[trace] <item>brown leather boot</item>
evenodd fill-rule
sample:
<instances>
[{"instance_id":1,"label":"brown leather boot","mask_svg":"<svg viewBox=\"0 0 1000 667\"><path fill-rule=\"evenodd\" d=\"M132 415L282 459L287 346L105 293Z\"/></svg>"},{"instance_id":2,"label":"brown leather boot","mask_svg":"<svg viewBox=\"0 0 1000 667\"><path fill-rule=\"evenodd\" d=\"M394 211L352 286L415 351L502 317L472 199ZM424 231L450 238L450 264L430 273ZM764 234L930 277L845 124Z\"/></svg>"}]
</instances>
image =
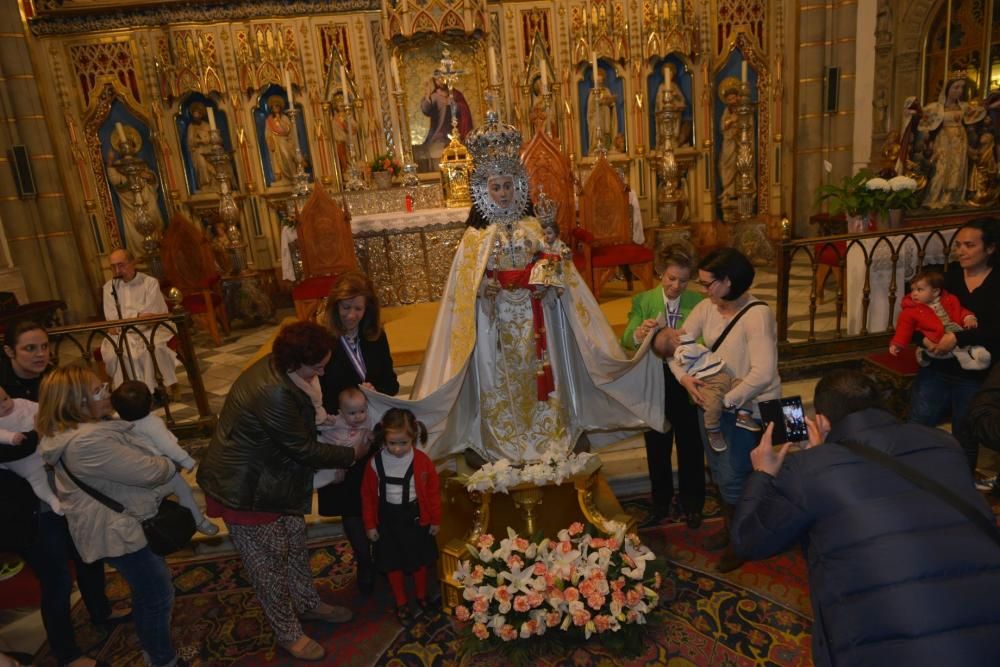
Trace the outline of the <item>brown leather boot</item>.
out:
<instances>
[{"instance_id":1,"label":"brown leather boot","mask_svg":"<svg viewBox=\"0 0 1000 667\"><path fill-rule=\"evenodd\" d=\"M721 503L722 514L724 523L722 529L706 537L702 542L702 547L709 551L718 551L725 548L729 545L729 528L734 509L732 506L725 503Z\"/></svg>"}]
</instances>

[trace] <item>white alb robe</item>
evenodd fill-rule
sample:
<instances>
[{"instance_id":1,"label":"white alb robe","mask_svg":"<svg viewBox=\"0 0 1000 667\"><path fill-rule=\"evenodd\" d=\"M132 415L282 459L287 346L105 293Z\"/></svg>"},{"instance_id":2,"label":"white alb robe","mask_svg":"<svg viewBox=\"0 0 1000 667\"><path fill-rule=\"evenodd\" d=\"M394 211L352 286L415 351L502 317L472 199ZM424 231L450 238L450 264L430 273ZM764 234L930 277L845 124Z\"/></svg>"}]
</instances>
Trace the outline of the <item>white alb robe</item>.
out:
<instances>
[{"instance_id":1,"label":"white alb robe","mask_svg":"<svg viewBox=\"0 0 1000 667\"><path fill-rule=\"evenodd\" d=\"M103 304L105 319L109 321L136 318L142 313L166 314L168 309L157 279L138 271L130 282L115 278L103 286ZM142 381L153 391L156 387L155 369L144 338L151 335L152 327L142 327L144 336L132 331L126 338L128 348L122 350L126 377ZM174 335L170 328L162 324L157 326L154 338L154 349L156 365L162 375L164 384L168 387L177 383L176 370L177 356L166 344ZM122 365L111 342L104 340L101 345L101 354L115 387L123 381ZM121 310L119 316L112 287L113 283Z\"/></svg>"}]
</instances>

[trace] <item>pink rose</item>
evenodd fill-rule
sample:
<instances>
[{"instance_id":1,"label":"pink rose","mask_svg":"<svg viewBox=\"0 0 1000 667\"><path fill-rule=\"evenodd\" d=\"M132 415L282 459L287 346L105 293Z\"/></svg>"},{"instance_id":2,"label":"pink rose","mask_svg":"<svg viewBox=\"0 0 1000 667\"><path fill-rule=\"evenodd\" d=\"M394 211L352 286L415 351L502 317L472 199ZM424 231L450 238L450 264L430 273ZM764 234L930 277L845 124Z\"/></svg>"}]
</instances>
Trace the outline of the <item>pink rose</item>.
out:
<instances>
[{"instance_id":1,"label":"pink rose","mask_svg":"<svg viewBox=\"0 0 1000 667\"><path fill-rule=\"evenodd\" d=\"M533 574L536 576L540 576L544 577L548 573L548 569L544 562L539 561L534 564L533 569Z\"/></svg>"},{"instance_id":2,"label":"pink rose","mask_svg":"<svg viewBox=\"0 0 1000 667\"><path fill-rule=\"evenodd\" d=\"M500 629L500 637L505 641L511 641L517 638L518 634L512 625L506 624Z\"/></svg>"},{"instance_id":3,"label":"pink rose","mask_svg":"<svg viewBox=\"0 0 1000 667\"><path fill-rule=\"evenodd\" d=\"M596 587L593 581L588 579L583 581L579 584L579 591L583 596L588 597L596 592Z\"/></svg>"},{"instance_id":4,"label":"pink rose","mask_svg":"<svg viewBox=\"0 0 1000 667\"><path fill-rule=\"evenodd\" d=\"M494 596L497 601L504 602L509 602L511 598L511 593L507 587L500 587L495 590Z\"/></svg>"},{"instance_id":5,"label":"pink rose","mask_svg":"<svg viewBox=\"0 0 1000 667\"><path fill-rule=\"evenodd\" d=\"M610 624L611 618L606 615L599 615L594 618L595 626L598 632L605 632L610 628Z\"/></svg>"},{"instance_id":6,"label":"pink rose","mask_svg":"<svg viewBox=\"0 0 1000 667\"><path fill-rule=\"evenodd\" d=\"M473 627L473 633L478 639L483 640L487 639L489 636L489 632L486 625L482 623L475 623Z\"/></svg>"},{"instance_id":7,"label":"pink rose","mask_svg":"<svg viewBox=\"0 0 1000 667\"><path fill-rule=\"evenodd\" d=\"M473 603L473 611L478 614L484 613L488 610L489 604L487 600L483 597L478 597Z\"/></svg>"},{"instance_id":8,"label":"pink rose","mask_svg":"<svg viewBox=\"0 0 1000 667\"><path fill-rule=\"evenodd\" d=\"M527 597L528 603L531 608L535 608L543 604L544 600L544 596L540 593L536 592L530 592Z\"/></svg>"},{"instance_id":9,"label":"pink rose","mask_svg":"<svg viewBox=\"0 0 1000 667\"><path fill-rule=\"evenodd\" d=\"M482 565L476 565L473 569L471 573L471 583L477 584L481 583L485 575L485 570Z\"/></svg>"},{"instance_id":10,"label":"pink rose","mask_svg":"<svg viewBox=\"0 0 1000 667\"><path fill-rule=\"evenodd\" d=\"M525 551L530 544L528 540L522 537L517 537L514 541L514 548L520 551Z\"/></svg>"},{"instance_id":11,"label":"pink rose","mask_svg":"<svg viewBox=\"0 0 1000 667\"><path fill-rule=\"evenodd\" d=\"M632 589L627 592L626 598L629 606L633 606L639 603L642 599L642 595L633 589Z\"/></svg>"},{"instance_id":12,"label":"pink rose","mask_svg":"<svg viewBox=\"0 0 1000 667\"><path fill-rule=\"evenodd\" d=\"M523 613L528 611L530 609L530 605L527 597L523 595L515 596L513 603L513 607L515 611Z\"/></svg>"},{"instance_id":13,"label":"pink rose","mask_svg":"<svg viewBox=\"0 0 1000 667\"><path fill-rule=\"evenodd\" d=\"M507 566L512 570L516 568L523 568L524 562L520 556L513 554L507 560Z\"/></svg>"},{"instance_id":14,"label":"pink rose","mask_svg":"<svg viewBox=\"0 0 1000 667\"><path fill-rule=\"evenodd\" d=\"M568 531L571 536L577 535L583 532L585 526L580 522L574 522L569 526Z\"/></svg>"},{"instance_id":15,"label":"pink rose","mask_svg":"<svg viewBox=\"0 0 1000 667\"><path fill-rule=\"evenodd\" d=\"M591 614L585 610L581 610L574 613L572 617L573 619L573 624L577 626L583 626L590 620Z\"/></svg>"},{"instance_id":16,"label":"pink rose","mask_svg":"<svg viewBox=\"0 0 1000 667\"><path fill-rule=\"evenodd\" d=\"M601 548L606 546L606 540L602 538L593 538L591 541L592 548L597 549Z\"/></svg>"},{"instance_id":17,"label":"pink rose","mask_svg":"<svg viewBox=\"0 0 1000 667\"><path fill-rule=\"evenodd\" d=\"M478 538L477 542L477 546L481 548L488 548L492 546L495 541L494 537L490 534L483 534Z\"/></svg>"},{"instance_id":18,"label":"pink rose","mask_svg":"<svg viewBox=\"0 0 1000 667\"><path fill-rule=\"evenodd\" d=\"M572 543L568 541L564 541L559 543L560 550L564 553L568 553L572 551L573 547Z\"/></svg>"},{"instance_id":19,"label":"pink rose","mask_svg":"<svg viewBox=\"0 0 1000 667\"><path fill-rule=\"evenodd\" d=\"M597 593L593 594L595 595L588 596L587 601L588 606L595 610L600 609L603 605L605 600L604 596Z\"/></svg>"},{"instance_id":20,"label":"pink rose","mask_svg":"<svg viewBox=\"0 0 1000 667\"><path fill-rule=\"evenodd\" d=\"M470 617L470 613L468 608L463 605L460 605L455 608L454 613L456 617L459 621L467 621Z\"/></svg>"},{"instance_id":21,"label":"pink rose","mask_svg":"<svg viewBox=\"0 0 1000 667\"><path fill-rule=\"evenodd\" d=\"M563 596L566 601L570 602L574 602L580 599L580 592L574 587L569 587L563 591Z\"/></svg>"},{"instance_id":22,"label":"pink rose","mask_svg":"<svg viewBox=\"0 0 1000 667\"><path fill-rule=\"evenodd\" d=\"M562 619L562 615L558 612L553 611L546 614L545 620L548 627L556 627L561 623Z\"/></svg>"}]
</instances>

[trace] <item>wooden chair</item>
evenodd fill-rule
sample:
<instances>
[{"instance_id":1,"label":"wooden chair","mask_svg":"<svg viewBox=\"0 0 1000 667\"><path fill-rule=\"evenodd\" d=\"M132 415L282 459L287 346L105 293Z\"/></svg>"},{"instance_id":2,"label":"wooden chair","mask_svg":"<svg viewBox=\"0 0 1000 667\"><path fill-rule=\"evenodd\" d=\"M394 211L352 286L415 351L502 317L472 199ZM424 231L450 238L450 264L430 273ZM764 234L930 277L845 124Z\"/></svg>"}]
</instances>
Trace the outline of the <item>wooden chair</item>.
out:
<instances>
[{"instance_id":1,"label":"wooden chair","mask_svg":"<svg viewBox=\"0 0 1000 667\"><path fill-rule=\"evenodd\" d=\"M210 241L200 227L178 213L172 219L163 236L161 243L161 256L165 278L169 287L177 287L183 295L182 305L191 314L194 321L207 329L214 343L221 346L220 325L225 334L229 333L229 323L221 292L220 277Z\"/></svg>"},{"instance_id":2,"label":"wooden chair","mask_svg":"<svg viewBox=\"0 0 1000 667\"><path fill-rule=\"evenodd\" d=\"M558 203L557 221L559 225L561 239L569 246L574 247L573 231L576 226L576 209L573 174L569 160L561 152L557 143L544 131L539 130L522 150L521 156L529 179L531 201L535 202L541 187L548 198Z\"/></svg>"},{"instance_id":3,"label":"wooden chair","mask_svg":"<svg viewBox=\"0 0 1000 667\"><path fill-rule=\"evenodd\" d=\"M301 212L296 229L299 241L299 249L302 260L304 279L293 288L292 294L297 316L302 320L310 320L321 300L327 296L337 276L348 270L360 268L355 253L349 213L338 206L317 180L312 194Z\"/></svg>"},{"instance_id":4,"label":"wooden chair","mask_svg":"<svg viewBox=\"0 0 1000 667\"><path fill-rule=\"evenodd\" d=\"M628 267L643 283L647 290L653 287L653 252L650 248L633 242L631 207L625 185L603 154L598 159L584 185L580 200L580 212L581 228L574 233L583 249L584 271L590 274L591 288L595 296L599 298L601 287L612 277L619 266Z\"/></svg>"}]
</instances>

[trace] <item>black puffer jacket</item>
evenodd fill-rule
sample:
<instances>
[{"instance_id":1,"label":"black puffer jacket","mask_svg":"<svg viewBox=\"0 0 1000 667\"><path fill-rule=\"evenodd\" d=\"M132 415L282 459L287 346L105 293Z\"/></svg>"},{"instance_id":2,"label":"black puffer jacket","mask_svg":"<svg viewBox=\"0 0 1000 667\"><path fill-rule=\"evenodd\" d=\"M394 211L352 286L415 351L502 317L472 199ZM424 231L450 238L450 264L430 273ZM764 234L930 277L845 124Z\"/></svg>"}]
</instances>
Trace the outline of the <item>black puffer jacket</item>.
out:
<instances>
[{"instance_id":1,"label":"black puffer jacket","mask_svg":"<svg viewBox=\"0 0 1000 667\"><path fill-rule=\"evenodd\" d=\"M268 355L246 370L231 387L207 453L198 470L197 482L206 493L231 509L292 514L307 514L311 509L312 478L316 468L349 467L354 459L354 449L316 442L315 409L308 396L272 364L272 356Z\"/></svg>"},{"instance_id":2,"label":"black puffer jacket","mask_svg":"<svg viewBox=\"0 0 1000 667\"><path fill-rule=\"evenodd\" d=\"M966 420L966 426L982 444L994 450L1000 450L1000 363L996 363L992 368L987 379L973 399Z\"/></svg>"}]
</instances>

